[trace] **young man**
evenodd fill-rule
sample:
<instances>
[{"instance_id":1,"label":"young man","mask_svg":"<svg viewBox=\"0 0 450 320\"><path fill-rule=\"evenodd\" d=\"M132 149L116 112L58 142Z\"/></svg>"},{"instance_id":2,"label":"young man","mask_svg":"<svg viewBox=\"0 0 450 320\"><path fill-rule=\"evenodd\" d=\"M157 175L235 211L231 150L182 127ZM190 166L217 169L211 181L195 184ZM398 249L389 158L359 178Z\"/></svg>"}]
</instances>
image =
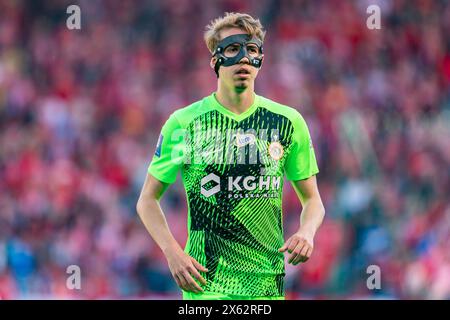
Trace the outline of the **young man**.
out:
<instances>
[{"instance_id":1,"label":"young man","mask_svg":"<svg viewBox=\"0 0 450 320\"><path fill-rule=\"evenodd\" d=\"M218 77L217 92L173 113L164 125L137 205L137 211L149 233L165 254L172 275L183 292L183 299L284 299L284 251L290 253L288 263L295 265L308 260L313 250L313 238L323 219L325 211L318 190L315 176L318 172L314 151L307 126L299 112L292 108L281 105L254 93L254 82L263 61L263 42L265 33L259 21L246 14L228 13L210 24L205 34L205 41L212 55L210 65ZM158 201L169 185L175 182L180 170L188 200L188 240L184 251L172 236ZM303 207L298 231L284 242L282 219L282 191L284 174L292 182Z\"/></svg>"}]
</instances>

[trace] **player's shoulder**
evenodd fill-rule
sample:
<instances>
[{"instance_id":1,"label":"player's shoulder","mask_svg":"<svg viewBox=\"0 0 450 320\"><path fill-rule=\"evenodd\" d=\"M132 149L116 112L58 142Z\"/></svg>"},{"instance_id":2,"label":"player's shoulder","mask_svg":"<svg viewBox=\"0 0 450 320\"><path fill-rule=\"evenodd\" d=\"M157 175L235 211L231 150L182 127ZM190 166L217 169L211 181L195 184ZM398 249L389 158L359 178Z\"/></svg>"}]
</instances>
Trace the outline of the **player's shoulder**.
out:
<instances>
[{"instance_id":1,"label":"player's shoulder","mask_svg":"<svg viewBox=\"0 0 450 320\"><path fill-rule=\"evenodd\" d=\"M191 121L196 118L200 115L210 110L205 101L209 97L205 97L188 105L180 108L174 111L171 115L173 117L178 121L181 127L186 128Z\"/></svg>"},{"instance_id":2,"label":"player's shoulder","mask_svg":"<svg viewBox=\"0 0 450 320\"><path fill-rule=\"evenodd\" d=\"M260 107L261 107L265 108L271 112L278 114L280 114L288 118L291 122L296 123L304 121L303 117L300 111L296 108L279 103L268 98L262 96L258 96Z\"/></svg>"}]
</instances>

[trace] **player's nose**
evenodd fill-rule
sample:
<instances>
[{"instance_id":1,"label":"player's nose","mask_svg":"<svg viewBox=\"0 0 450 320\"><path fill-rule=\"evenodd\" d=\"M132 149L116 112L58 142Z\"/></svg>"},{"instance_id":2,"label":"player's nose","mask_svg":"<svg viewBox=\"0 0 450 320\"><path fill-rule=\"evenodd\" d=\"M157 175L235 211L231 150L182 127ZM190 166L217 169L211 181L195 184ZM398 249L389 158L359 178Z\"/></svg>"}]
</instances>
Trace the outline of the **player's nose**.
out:
<instances>
[{"instance_id":1,"label":"player's nose","mask_svg":"<svg viewBox=\"0 0 450 320\"><path fill-rule=\"evenodd\" d=\"M239 62L239 63L243 63L250 64L250 61L248 57L244 56Z\"/></svg>"}]
</instances>

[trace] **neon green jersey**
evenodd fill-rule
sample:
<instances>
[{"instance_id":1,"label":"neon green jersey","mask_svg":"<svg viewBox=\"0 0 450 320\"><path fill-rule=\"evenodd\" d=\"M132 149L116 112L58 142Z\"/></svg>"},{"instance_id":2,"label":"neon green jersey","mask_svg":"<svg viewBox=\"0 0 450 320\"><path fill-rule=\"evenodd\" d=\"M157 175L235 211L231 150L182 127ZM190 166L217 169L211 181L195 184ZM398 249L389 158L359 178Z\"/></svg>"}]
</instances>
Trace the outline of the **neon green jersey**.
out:
<instances>
[{"instance_id":1,"label":"neon green jersey","mask_svg":"<svg viewBox=\"0 0 450 320\"><path fill-rule=\"evenodd\" d=\"M211 292L207 292L197 293L183 291L182 296L184 300L285 300L285 296L245 296L229 294Z\"/></svg>"},{"instance_id":2,"label":"neon green jersey","mask_svg":"<svg viewBox=\"0 0 450 320\"><path fill-rule=\"evenodd\" d=\"M153 158L148 169L149 173L162 182L174 183L180 171L186 192L188 204L188 238L185 251L210 270L203 274L208 283L202 289L212 292L248 296L284 296L284 254L277 251L284 243L282 219L282 191L284 174L288 180L303 180L319 172L308 128L301 114L293 108L281 105L256 94L254 102L244 113L237 115L221 105L213 94L201 100L174 112L163 126Z\"/></svg>"}]
</instances>

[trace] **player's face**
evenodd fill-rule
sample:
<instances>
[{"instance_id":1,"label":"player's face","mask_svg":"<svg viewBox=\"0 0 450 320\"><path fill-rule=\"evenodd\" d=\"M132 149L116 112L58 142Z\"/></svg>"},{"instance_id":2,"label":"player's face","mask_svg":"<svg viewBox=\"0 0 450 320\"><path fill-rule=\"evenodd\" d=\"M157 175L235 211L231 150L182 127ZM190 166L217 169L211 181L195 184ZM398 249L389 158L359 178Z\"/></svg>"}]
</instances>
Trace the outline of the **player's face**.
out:
<instances>
[{"instance_id":1,"label":"player's face","mask_svg":"<svg viewBox=\"0 0 450 320\"><path fill-rule=\"evenodd\" d=\"M258 73L259 69L251 65L247 57L243 57L237 64L230 66L221 66L219 69L219 79L224 82L226 86L236 88L234 89L243 90L253 85L255 79ZM228 28L230 29L225 29L220 32L220 39L223 39L229 36L240 34L245 34L245 31L238 28ZM238 54L240 49L239 45L231 45L224 50L224 55L232 57L234 55ZM257 57L259 54L259 48L253 44L247 44L248 55ZM212 58L211 65L213 68L217 58Z\"/></svg>"}]
</instances>

